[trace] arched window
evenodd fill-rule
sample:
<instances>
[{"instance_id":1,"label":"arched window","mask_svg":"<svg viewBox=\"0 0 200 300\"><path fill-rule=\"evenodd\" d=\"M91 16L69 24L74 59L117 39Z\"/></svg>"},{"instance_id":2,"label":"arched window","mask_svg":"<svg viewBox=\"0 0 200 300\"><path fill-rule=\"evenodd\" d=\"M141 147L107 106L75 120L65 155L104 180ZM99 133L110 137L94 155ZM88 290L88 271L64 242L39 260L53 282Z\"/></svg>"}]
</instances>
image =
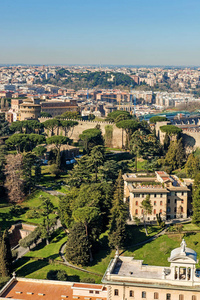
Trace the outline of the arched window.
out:
<instances>
[{"instance_id":1,"label":"arched window","mask_svg":"<svg viewBox=\"0 0 200 300\"><path fill-rule=\"evenodd\" d=\"M136 201L136 206L138 206L138 201Z\"/></svg>"},{"instance_id":2,"label":"arched window","mask_svg":"<svg viewBox=\"0 0 200 300\"><path fill-rule=\"evenodd\" d=\"M134 291L132 290L130 290L129 296L132 297L134 297Z\"/></svg>"},{"instance_id":3,"label":"arched window","mask_svg":"<svg viewBox=\"0 0 200 300\"><path fill-rule=\"evenodd\" d=\"M162 209L160 209L160 213L162 214Z\"/></svg>"},{"instance_id":4,"label":"arched window","mask_svg":"<svg viewBox=\"0 0 200 300\"><path fill-rule=\"evenodd\" d=\"M138 209L136 209L135 212L136 215L138 215Z\"/></svg>"},{"instance_id":5,"label":"arched window","mask_svg":"<svg viewBox=\"0 0 200 300\"><path fill-rule=\"evenodd\" d=\"M119 291L120 290L116 289L114 291L114 296L118 296L119 295Z\"/></svg>"},{"instance_id":6,"label":"arched window","mask_svg":"<svg viewBox=\"0 0 200 300\"><path fill-rule=\"evenodd\" d=\"M154 294L154 299L160 299L158 297L158 293L156 291Z\"/></svg>"},{"instance_id":7,"label":"arched window","mask_svg":"<svg viewBox=\"0 0 200 300\"><path fill-rule=\"evenodd\" d=\"M142 298L146 298L146 292L143 291L142 294Z\"/></svg>"},{"instance_id":8,"label":"arched window","mask_svg":"<svg viewBox=\"0 0 200 300\"><path fill-rule=\"evenodd\" d=\"M196 296L194 294L192 297L192 300L196 300Z\"/></svg>"},{"instance_id":9,"label":"arched window","mask_svg":"<svg viewBox=\"0 0 200 300\"><path fill-rule=\"evenodd\" d=\"M171 300L171 294L167 293L169 294L166 294L166 300Z\"/></svg>"},{"instance_id":10,"label":"arched window","mask_svg":"<svg viewBox=\"0 0 200 300\"><path fill-rule=\"evenodd\" d=\"M154 206L156 206L156 201L154 201Z\"/></svg>"},{"instance_id":11,"label":"arched window","mask_svg":"<svg viewBox=\"0 0 200 300\"><path fill-rule=\"evenodd\" d=\"M163 204L163 202L161 200L160 203L161 207Z\"/></svg>"},{"instance_id":12,"label":"arched window","mask_svg":"<svg viewBox=\"0 0 200 300\"><path fill-rule=\"evenodd\" d=\"M184 295L180 294L182 295L179 295L179 300L184 300Z\"/></svg>"}]
</instances>

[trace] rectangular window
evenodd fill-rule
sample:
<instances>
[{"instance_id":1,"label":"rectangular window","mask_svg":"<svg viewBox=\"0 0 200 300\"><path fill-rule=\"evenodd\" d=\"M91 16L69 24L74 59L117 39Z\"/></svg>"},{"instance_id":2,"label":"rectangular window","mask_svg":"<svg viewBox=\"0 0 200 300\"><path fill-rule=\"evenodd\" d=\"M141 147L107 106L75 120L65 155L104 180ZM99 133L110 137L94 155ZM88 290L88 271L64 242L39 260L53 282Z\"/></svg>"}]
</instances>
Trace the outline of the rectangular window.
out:
<instances>
[{"instance_id":1,"label":"rectangular window","mask_svg":"<svg viewBox=\"0 0 200 300\"><path fill-rule=\"evenodd\" d=\"M156 210L155 208L153 212L154 214L155 216L156 214Z\"/></svg>"},{"instance_id":2,"label":"rectangular window","mask_svg":"<svg viewBox=\"0 0 200 300\"><path fill-rule=\"evenodd\" d=\"M157 197L157 194L154 194L154 197Z\"/></svg>"},{"instance_id":3,"label":"rectangular window","mask_svg":"<svg viewBox=\"0 0 200 300\"><path fill-rule=\"evenodd\" d=\"M184 196L184 192L180 193L183 195L181 196Z\"/></svg>"},{"instance_id":4,"label":"rectangular window","mask_svg":"<svg viewBox=\"0 0 200 300\"><path fill-rule=\"evenodd\" d=\"M175 199L175 203L177 203L177 199Z\"/></svg>"},{"instance_id":5,"label":"rectangular window","mask_svg":"<svg viewBox=\"0 0 200 300\"><path fill-rule=\"evenodd\" d=\"M161 199L163 196L163 194L160 194Z\"/></svg>"},{"instance_id":6,"label":"rectangular window","mask_svg":"<svg viewBox=\"0 0 200 300\"><path fill-rule=\"evenodd\" d=\"M134 297L134 291L132 290L130 290L129 296L132 297Z\"/></svg>"},{"instance_id":7,"label":"rectangular window","mask_svg":"<svg viewBox=\"0 0 200 300\"><path fill-rule=\"evenodd\" d=\"M99 294L99 291L95 291L95 294Z\"/></svg>"},{"instance_id":8,"label":"rectangular window","mask_svg":"<svg viewBox=\"0 0 200 300\"><path fill-rule=\"evenodd\" d=\"M138 201L136 201L136 206L138 206Z\"/></svg>"},{"instance_id":9,"label":"rectangular window","mask_svg":"<svg viewBox=\"0 0 200 300\"><path fill-rule=\"evenodd\" d=\"M154 201L154 206L156 206L156 201Z\"/></svg>"},{"instance_id":10,"label":"rectangular window","mask_svg":"<svg viewBox=\"0 0 200 300\"><path fill-rule=\"evenodd\" d=\"M160 203L161 207L163 204L163 202L161 200Z\"/></svg>"},{"instance_id":11,"label":"rectangular window","mask_svg":"<svg viewBox=\"0 0 200 300\"><path fill-rule=\"evenodd\" d=\"M169 198L167 202L168 202L169 205L170 203L170 199Z\"/></svg>"},{"instance_id":12,"label":"rectangular window","mask_svg":"<svg viewBox=\"0 0 200 300\"><path fill-rule=\"evenodd\" d=\"M146 298L146 292L143 291L142 294L142 298Z\"/></svg>"},{"instance_id":13,"label":"rectangular window","mask_svg":"<svg viewBox=\"0 0 200 300\"><path fill-rule=\"evenodd\" d=\"M158 297L158 293L156 291L154 294L154 299L160 299Z\"/></svg>"},{"instance_id":14,"label":"rectangular window","mask_svg":"<svg viewBox=\"0 0 200 300\"><path fill-rule=\"evenodd\" d=\"M92 289L91 291L90 289L89 293L93 293Z\"/></svg>"}]
</instances>

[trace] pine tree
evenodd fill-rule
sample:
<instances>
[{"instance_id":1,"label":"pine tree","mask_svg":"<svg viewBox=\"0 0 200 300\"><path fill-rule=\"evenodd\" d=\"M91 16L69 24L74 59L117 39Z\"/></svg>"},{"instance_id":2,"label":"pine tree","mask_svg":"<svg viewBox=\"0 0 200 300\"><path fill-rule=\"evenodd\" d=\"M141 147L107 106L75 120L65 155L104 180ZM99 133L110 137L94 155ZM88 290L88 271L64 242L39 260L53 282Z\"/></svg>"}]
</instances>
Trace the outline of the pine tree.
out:
<instances>
[{"instance_id":1,"label":"pine tree","mask_svg":"<svg viewBox=\"0 0 200 300\"><path fill-rule=\"evenodd\" d=\"M109 225L109 233L108 237L109 241L109 246L112 248L119 248L123 247L124 244L126 239L126 222L128 214L127 213L127 209L125 204L123 200L124 194L124 185L122 177L122 172L120 171L115 185L114 194L112 204L110 220Z\"/></svg>"}]
</instances>

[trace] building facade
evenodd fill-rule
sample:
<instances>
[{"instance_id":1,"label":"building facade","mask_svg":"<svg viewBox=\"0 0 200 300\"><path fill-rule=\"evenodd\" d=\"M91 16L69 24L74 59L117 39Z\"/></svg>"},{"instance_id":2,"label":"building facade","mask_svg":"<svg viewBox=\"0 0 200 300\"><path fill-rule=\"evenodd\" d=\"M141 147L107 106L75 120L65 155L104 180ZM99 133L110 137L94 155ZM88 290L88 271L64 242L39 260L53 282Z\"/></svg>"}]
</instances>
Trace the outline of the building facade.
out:
<instances>
[{"instance_id":1,"label":"building facade","mask_svg":"<svg viewBox=\"0 0 200 300\"><path fill-rule=\"evenodd\" d=\"M143 210L141 206L144 199L149 195L152 207L152 213L146 215L147 221L156 221L156 215L160 215L163 220L169 219L180 218L187 218L191 204L190 194L191 190L188 186L187 182L181 181L177 176L173 175L169 175L163 171L156 171L154 176L149 176L134 174L123 174L124 184L124 201L128 203L129 207L129 215L131 220L134 220L135 217L143 219Z\"/></svg>"}]
</instances>

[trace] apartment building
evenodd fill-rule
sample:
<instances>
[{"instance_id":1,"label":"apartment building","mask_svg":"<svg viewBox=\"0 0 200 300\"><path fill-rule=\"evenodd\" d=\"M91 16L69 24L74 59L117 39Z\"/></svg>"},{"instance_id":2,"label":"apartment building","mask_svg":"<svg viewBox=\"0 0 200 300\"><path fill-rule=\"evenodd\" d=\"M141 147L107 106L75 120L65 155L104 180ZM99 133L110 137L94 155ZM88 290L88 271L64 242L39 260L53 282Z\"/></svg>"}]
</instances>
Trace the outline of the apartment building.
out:
<instances>
[{"instance_id":1,"label":"apartment building","mask_svg":"<svg viewBox=\"0 0 200 300\"><path fill-rule=\"evenodd\" d=\"M42 112L46 112L50 114L51 114L52 117L63 114L64 112L69 111L78 111L78 106L76 102L76 100L70 100L65 102L61 101L53 101L45 102L41 103L41 110Z\"/></svg>"},{"instance_id":2,"label":"apartment building","mask_svg":"<svg viewBox=\"0 0 200 300\"><path fill-rule=\"evenodd\" d=\"M147 221L156 221L156 215L160 215L163 220L169 219L180 218L186 218L190 212L191 206L191 198L190 196L191 192L190 185L192 184L187 181L181 180L175 175L170 175L163 171L157 171L152 176L148 176L145 174L140 175L135 173L131 174L123 174L124 184L124 201L128 202L129 208L129 215L131 220L134 220L134 217L139 217L142 221L143 215L143 209L141 208L142 202L148 194L149 195L152 207L152 213L147 215Z\"/></svg>"}]
</instances>

